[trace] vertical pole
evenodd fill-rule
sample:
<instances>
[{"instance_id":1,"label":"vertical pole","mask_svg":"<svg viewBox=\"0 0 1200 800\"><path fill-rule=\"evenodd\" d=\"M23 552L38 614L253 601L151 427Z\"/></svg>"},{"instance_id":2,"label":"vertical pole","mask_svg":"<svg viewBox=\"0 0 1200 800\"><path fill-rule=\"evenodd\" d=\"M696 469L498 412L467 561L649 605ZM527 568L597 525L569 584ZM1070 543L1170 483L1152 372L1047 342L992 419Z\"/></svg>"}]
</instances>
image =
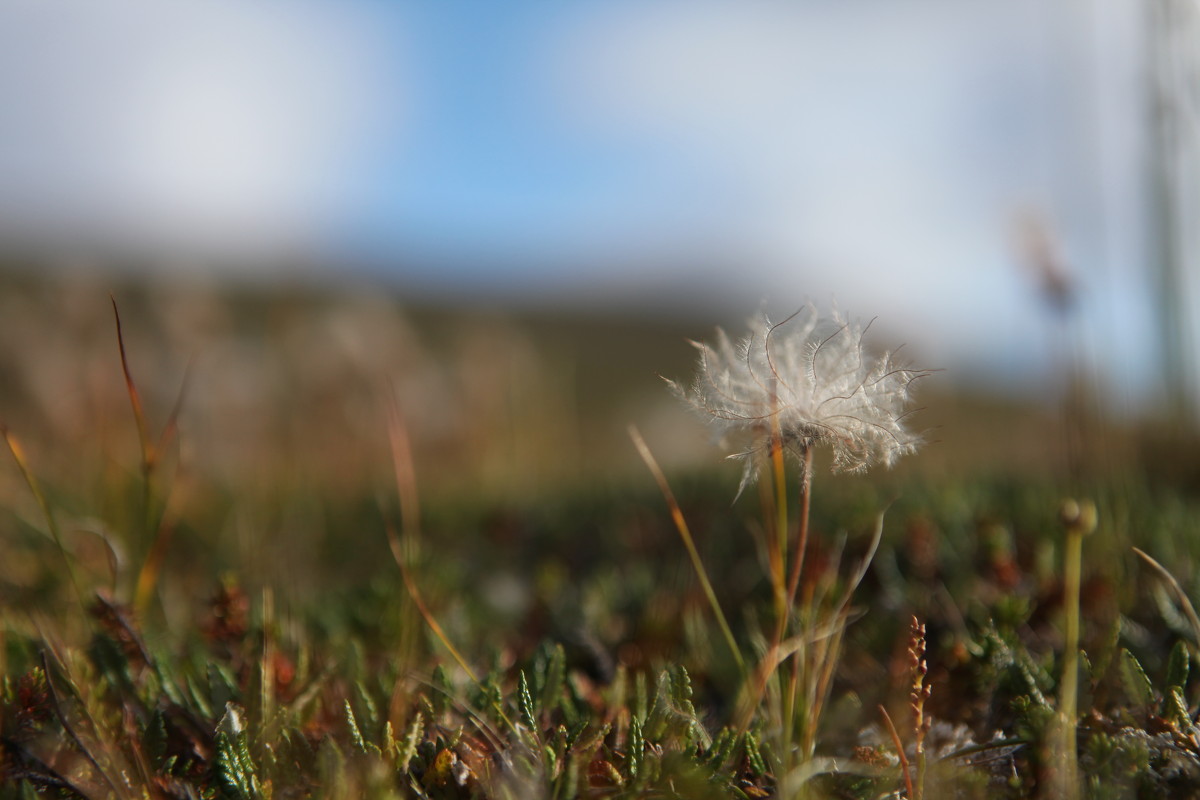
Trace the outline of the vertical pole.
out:
<instances>
[{"instance_id":1,"label":"vertical pole","mask_svg":"<svg viewBox=\"0 0 1200 800\"><path fill-rule=\"evenodd\" d=\"M1146 5L1148 12L1146 51L1148 62L1150 215L1158 306L1159 336L1167 411L1173 422L1191 425L1197 423L1196 372L1192 357L1194 350L1187 309L1189 302L1188 267L1198 268L1194 214L1200 212L1197 147L1197 110L1188 108L1199 75L1192 50L1200 47L1200 9L1193 0L1153 0Z\"/></svg>"}]
</instances>

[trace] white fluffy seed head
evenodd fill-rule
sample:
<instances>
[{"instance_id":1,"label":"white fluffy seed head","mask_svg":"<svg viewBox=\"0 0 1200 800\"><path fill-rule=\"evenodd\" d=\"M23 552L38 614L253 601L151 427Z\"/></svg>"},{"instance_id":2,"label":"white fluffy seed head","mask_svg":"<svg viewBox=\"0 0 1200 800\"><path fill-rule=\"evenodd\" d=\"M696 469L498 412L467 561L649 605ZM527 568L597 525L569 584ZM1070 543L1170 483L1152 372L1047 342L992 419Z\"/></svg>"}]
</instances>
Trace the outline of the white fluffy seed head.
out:
<instances>
[{"instance_id":1,"label":"white fluffy seed head","mask_svg":"<svg viewBox=\"0 0 1200 800\"><path fill-rule=\"evenodd\" d=\"M871 358L863 347L864 327L835 313L825 320L809 306L779 323L772 323L764 313L752 320L747 338L735 345L723 330L718 329L715 344L694 343L700 352L698 375L688 388L671 382L674 392L710 422L722 439L737 438L743 447L729 457L746 460L743 488L756 474L758 454L767 450L776 435L787 450L798 456L817 444L831 447L834 471L862 471L879 462L889 466L900 456L915 451L922 439L905 427L912 382L929 373L898 364L891 352Z\"/></svg>"}]
</instances>

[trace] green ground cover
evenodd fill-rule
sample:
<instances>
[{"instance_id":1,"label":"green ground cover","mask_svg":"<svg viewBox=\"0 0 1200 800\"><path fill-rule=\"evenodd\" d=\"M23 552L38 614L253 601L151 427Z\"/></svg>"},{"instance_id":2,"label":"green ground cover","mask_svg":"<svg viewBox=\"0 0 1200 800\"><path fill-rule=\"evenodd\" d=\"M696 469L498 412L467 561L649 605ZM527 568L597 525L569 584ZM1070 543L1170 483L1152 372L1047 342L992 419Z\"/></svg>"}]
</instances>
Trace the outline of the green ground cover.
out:
<instances>
[{"instance_id":1,"label":"green ground cover","mask_svg":"<svg viewBox=\"0 0 1200 800\"><path fill-rule=\"evenodd\" d=\"M187 402L223 387L192 378L177 417L172 392L152 388L158 377L177 387L185 371L133 333L154 327L127 312L127 361L142 411L131 411L111 321L99 351L110 355L99 374L115 381L121 414L98 401L73 435L31 385L10 381L0 488L0 673L0 797L234 798L911 797L1200 797L1196 595L1200 510L1185 448L1136 430L1089 427L1090 447L1072 459L1027 459L1012 441L1048 429L1047 452L1071 437L1032 418L929 409L922 423L943 426L942 440L893 469L831 476L826 454L816 456L806 556L782 636L772 568L772 492L737 491L741 470L710 448L664 458L664 471L714 593L708 598L665 497L624 432L579 407L604 407L586 381L563 394L539 350L504 363L540 380L541 407L516 393L482 431L430 430L415 402L405 404L403 423L387 420L395 393L381 393L370 441L333 450L309 444L355 436L345 396L365 393L350 371L321 379L284 378L286 411L312 404L312 419L256 439L253 463L212 460ZM580 426L605 430L615 466L588 472L577 464L591 434L555 438ZM634 415L655 453L671 451L657 411L640 417L622 404L615 413ZM789 529L799 524L794 464L788 477ZM520 446L539 424L557 432L532 450ZM441 368L475 356L462 348L431 357ZM1073 540L1083 545L1077 593L1070 554ZM992 440L955 435L982 426L1002 429ZM663 372L686 375L686 344ZM266 360L288 357L267 337L258 346ZM83 372L88 357L63 345L76 358L58 369ZM5 352L0 367L19 377L19 353ZM575 399L569 416L545 417L565 397ZM726 616L733 647L720 626L713 600ZM573 465L554 478L558 451Z\"/></svg>"}]
</instances>

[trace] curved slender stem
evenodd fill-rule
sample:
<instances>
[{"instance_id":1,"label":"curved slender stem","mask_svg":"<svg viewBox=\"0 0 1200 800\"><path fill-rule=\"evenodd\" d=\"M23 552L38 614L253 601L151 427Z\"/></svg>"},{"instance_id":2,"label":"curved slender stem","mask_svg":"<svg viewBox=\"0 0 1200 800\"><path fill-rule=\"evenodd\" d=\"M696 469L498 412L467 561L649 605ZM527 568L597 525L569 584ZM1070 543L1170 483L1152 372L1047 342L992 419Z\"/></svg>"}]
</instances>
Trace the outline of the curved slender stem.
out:
<instances>
[{"instance_id":1,"label":"curved slender stem","mask_svg":"<svg viewBox=\"0 0 1200 800\"><path fill-rule=\"evenodd\" d=\"M674 523L688 552L694 569L732 655L741 673L745 675L747 667L709 579L681 509L662 471L642 437L635 427L630 426L629 434L639 454L653 475L667 503Z\"/></svg>"}]
</instances>

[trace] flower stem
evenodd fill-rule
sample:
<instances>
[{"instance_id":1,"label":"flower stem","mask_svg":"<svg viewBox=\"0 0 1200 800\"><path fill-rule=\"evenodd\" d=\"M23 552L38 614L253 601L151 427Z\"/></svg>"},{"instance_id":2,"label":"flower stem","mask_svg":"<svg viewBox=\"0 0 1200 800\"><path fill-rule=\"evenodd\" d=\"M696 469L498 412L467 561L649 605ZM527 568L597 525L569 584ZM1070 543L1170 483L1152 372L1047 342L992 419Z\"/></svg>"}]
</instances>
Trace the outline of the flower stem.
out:
<instances>
[{"instance_id":1,"label":"flower stem","mask_svg":"<svg viewBox=\"0 0 1200 800\"><path fill-rule=\"evenodd\" d=\"M1064 551L1064 582L1065 636L1061 693L1059 701L1061 733L1059 741L1062 797L1079 798L1077 750L1078 697L1078 661L1080 630L1080 602L1083 538L1096 527L1096 507L1088 501L1080 503L1069 499L1062 505L1061 516L1066 529L1066 539Z\"/></svg>"},{"instance_id":2,"label":"flower stem","mask_svg":"<svg viewBox=\"0 0 1200 800\"><path fill-rule=\"evenodd\" d=\"M786 624L795 610L795 599L807 544L810 501L812 449L807 447L803 451L800 486L800 513L798 521L797 544L793 551L793 560L788 580L785 602L785 612L776 631L776 645L783 640ZM783 720L786 737L789 743L795 729L796 701L801 661L808 656L807 645L793 657L790 674L784 697ZM810 616L808 608L801 616L802 624L806 625Z\"/></svg>"},{"instance_id":3,"label":"flower stem","mask_svg":"<svg viewBox=\"0 0 1200 800\"><path fill-rule=\"evenodd\" d=\"M785 464L783 454L782 438L779 431L777 418L773 418L773 427L770 448L774 480L776 517L775 522L774 553L771 559L773 586L777 627L781 634L786 630L791 608L787 597L784 568L787 562L788 540L788 513Z\"/></svg>"},{"instance_id":4,"label":"flower stem","mask_svg":"<svg viewBox=\"0 0 1200 800\"><path fill-rule=\"evenodd\" d=\"M1081 576L1082 544L1083 533L1069 527L1067 537L1064 568L1065 638L1060 708L1062 730L1061 749L1064 788L1067 792L1066 797L1077 797L1077 770L1076 741L1080 612L1079 608Z\"/></svg>"},{"instance_id":5,"label":"flower stem","mask_svg":"<svg viewBox=\"0 0 1200 800\"><path fill-rule=\"evenodd\" d=\"M812 447L805 447L803 457L800 492L800 512L798 522L797 544L793 556L793 561L789 577L787 598L788 608L793 607L805 558L809 534L809 524L811 489Z\"/></svg>"}]
</instances>

